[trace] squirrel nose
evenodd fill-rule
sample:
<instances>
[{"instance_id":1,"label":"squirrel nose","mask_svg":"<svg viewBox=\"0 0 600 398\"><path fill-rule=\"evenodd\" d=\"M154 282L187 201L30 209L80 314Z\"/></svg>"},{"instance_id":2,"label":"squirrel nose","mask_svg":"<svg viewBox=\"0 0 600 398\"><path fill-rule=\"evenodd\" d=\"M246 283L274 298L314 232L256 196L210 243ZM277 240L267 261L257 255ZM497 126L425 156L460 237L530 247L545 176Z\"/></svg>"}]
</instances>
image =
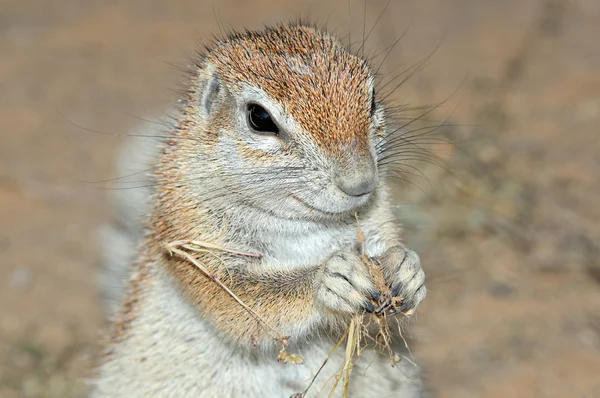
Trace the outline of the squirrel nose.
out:
<instances>
[{"instance_id":1,"label":"squirrel nose","mask_svg":"<svg viewBox=\"0 0 600 398\"><path fill-rule=\"evenodd\" d=\"M348 195L357 197L365 195L373 191L376 185L377 179L377 173L374 165L370 164L371 165L353 165L345 168L345 170L340 170L335 177L335 182L339 189Z\"/></svg>"}]
</instances>

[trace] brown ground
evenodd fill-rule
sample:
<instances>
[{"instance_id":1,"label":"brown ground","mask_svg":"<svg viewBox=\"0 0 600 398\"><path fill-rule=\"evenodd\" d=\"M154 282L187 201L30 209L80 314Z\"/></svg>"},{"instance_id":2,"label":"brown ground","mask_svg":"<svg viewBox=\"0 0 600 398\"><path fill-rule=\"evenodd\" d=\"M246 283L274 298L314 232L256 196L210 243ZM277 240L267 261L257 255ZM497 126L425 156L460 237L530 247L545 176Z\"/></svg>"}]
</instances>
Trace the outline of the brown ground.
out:
<instances>
[{"instance_id":1,"label":"brown ground","mask_svg":"<svg viewBox=\"0 0 600 398\"><path fill-rule=\"evenodd\" d=\"M460 87L457 94L427 117L437 122L449 118L459 126L436 131L437 137L447 137L459 145L430 147L445 160L447 169L422 164L427 179L413 177L420 190L408 184L402 187L400 212L407 225L406 241L419 251L428 274L430 293L411 329L415 360L425 368L430 384L439 397L600 397L600 145L598 141L600 114L600 2L595 0L499 1L394 1L370 37L371 47L387 47L410 25L409 31L386 62L388 70L416 63L441 43L428 65L395 93L397 98L414 105L439 103ZM108 179L120 138L86 132L63 119L61 112L74 122L106 132L125 132L137 123L129 114L147 116L165 109L171 99L170 89L179 77L168 62L184 62L196 39L217 28L211 7L198 0L116 2L65 0L58 2L0 2L0 256L0 397L60 397L81 395L102 324L95 283L98 259L96 230L107 217L106 191L82 181ZM257 2L228 1L215 7L221 18L234 26L258 26L302 11L346 32L347 1L330 4L299 2L289 6L266 0ZM352 2L356 39L362 34L363 1ZM371 24L386 1L369 1L368 20Z\"/></svg>"}]
</instances>

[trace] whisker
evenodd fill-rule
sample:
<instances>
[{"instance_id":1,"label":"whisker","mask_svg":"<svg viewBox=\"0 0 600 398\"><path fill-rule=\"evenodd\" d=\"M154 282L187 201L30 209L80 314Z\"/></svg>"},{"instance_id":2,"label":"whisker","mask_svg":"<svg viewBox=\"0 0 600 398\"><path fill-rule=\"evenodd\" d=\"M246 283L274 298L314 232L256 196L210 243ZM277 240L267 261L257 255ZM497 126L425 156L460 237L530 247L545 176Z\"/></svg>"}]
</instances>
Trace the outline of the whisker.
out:
<instances>
[{"instance_id":1,"label":"whisker","mask_svg":"<svg viewBox=\"0 0 600 398\"><path fill-rule=\"evenodd\" d=\"M403 167L400 169L392 169L384 167L380 167L379 170L380 173L384 174L388 172L395 172L399 171L403 173L409 173L414 176L423 178L427 180L429 180L425 175L421 169L413 165L408 164L401 162L395 162L392 164L396 165L400 165ZM413 169L417 173L406 172L405 168Z\"/></svg>"},{"instance_id":2,"label":"whisker","mask_svg":"<svg viewBox=\"0 0 600 398\"><path fill-rule=\"evenodd\" d=\"M118 177L113 178L104 180L90 181L86 181L84 180L80 181L81 183L93 185L111 183L116 183L114 184L123 183L129 183L125 181L118 181L120 180L124 180L124 179L144 173L150 172L152 170L156 169L156 166L140 171ZM141 181L142 183L148 181ZM131 182L135 184L135 181Z\"/></svg>"},{"instance_id":3,"label":"whisker","mask_svg":"<svg viewBox=\"0 0 600 398\"><path fill-rule=\"evenodd\" d=\"M390 178L404 182L415 187L421 191L429 200L432 200L432 197L424 190L418 185L410 180L396 175L389 175Z\"/></svg>"},{"instance_id":4,"label":"whisker","mask_svg":"<svg viewBox=\"0 0 600 398\"><path fill-rule=\"evenodd\" d=\"M389 6L392 0L388 0L388 1L382 10L379 14L378 17L373 25L367 34L365 38L364 35L364 30L363 33L363 47L369 38L376 27L385 13ZM366 0L365 1L365 19L366 17Z\"/></svg>"},{"instance_id":5,"label":"whisker","mask_svg":"<svg viewBox=\"0 0 600 398\"><path fill-rule=\"evenodd\" d=\"M154 135L136 134L114 133L110 133L86 127L82 125L78 124L73 121L69 119L57 108L58 113L69 123L76 127L85 131L103 135L123 137L131 137L154 138L160 141L164 141L167 139L186 139L194 141L199 143L199 139L183 137L176 137L164 135Z\"/></svg>"},{"instance_id":6,"label":"whisker","mask_svg":"<svg viewBox=\"0 0 600 398\"><path fill-rule=\"evenodd\" d=\"M407 33L410 27L410 23L407 27L396 41L386 49L382 50L387 52L386 53L383 59L374 73L375 76L378 76L380 70L391 53L396 46ZM379 56L379 54L378 53L375 57Z\"/></svg>"}]
</instances>

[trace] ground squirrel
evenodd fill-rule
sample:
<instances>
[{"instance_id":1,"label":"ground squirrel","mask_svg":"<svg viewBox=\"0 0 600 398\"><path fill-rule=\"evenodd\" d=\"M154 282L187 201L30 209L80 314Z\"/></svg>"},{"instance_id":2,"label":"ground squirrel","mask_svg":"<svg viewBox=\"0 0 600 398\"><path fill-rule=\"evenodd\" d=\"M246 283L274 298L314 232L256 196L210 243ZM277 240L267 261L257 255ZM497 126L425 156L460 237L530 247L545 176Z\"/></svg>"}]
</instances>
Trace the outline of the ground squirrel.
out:
<instances>
[{"instance_id":1,"label":"ground squirrel","mask_svg":"<svg viewBox=\"0 0 600 398\"><path fill-rule=\"evenodd\" d=\"M113 332L94 385L93 397L286 397L304 390L333 347L353 314L374 309L370 298L379 294L357 249L357 212L366 255L381 265L393 294L403 298L403 312L416 308L427 293L418 255L401 245L382 168L392 146L385 124L384 108L375 95L375 77L364 58L353 53L327 32L307 24L293 23L257 31L231 34L210 46L196 65L176 127L169 133L155 169L156 184L150 218L121 308L113 325ZM350 396L422 396L422 387L414 366L402 362L391 368L388 356L365 352L351 378ZM164 250L164 243L194 239L251 255L222 252L193 253L198 260L267 323L289 338L289 349L305 358L305 364L294 365L276 362L278 346L261 324L226 292L191 263ZM327 395L333 376L343 360L343 348L331 358L307 396Z\"/></svg>"}]
</instances>

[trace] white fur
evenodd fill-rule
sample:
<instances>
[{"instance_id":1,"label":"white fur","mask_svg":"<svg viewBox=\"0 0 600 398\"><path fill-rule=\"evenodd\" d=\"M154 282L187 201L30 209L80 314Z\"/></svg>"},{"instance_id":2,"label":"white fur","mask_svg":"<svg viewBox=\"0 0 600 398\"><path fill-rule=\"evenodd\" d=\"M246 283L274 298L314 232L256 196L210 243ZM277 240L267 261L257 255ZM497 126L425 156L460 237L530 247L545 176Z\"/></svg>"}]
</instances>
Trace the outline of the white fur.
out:
<instances>
[{"instance_id":1,"label":"white fur","mask_svg":"<svg viewBox=\"0 0 600 398\"><path fill-rule=\"evenodd\" d=\"M308 344L292 345L289 350L300 355L307 361L302 365L283 364L276 361L277 352L256 350L250 354L231 345L211 327L197 310L184 300L174 281L158 266L152 266L152 272L157 276L156 283L143 295L143 310L131 326L133 334L118 348L117 359L102 368L93 397L129 397L286 397L304 390L333 347L334 342L323 336L312 340ZM405 361L392 368L387 357L366 350L352 373L351 397L382 396L418 397L422 394L417 368ZM311 389L308 397L327 396L332 386L330 377L338 372L343 362L343 346L328 363ZM336 396L341 396L342 388L338 387Z\"/></svg>"},{"instance_id":2,"label":"white fur","mask_svg":"<svg viewBox=\"0 0 600 398\"><path fill-rule=\"evenodd\" d=\"M130 336L115 349L114 358L101 368L94 397L282 397L303 391L336 342L317 334L305 344L292 344L289 350L302 356L307 363L297 366L275 362L277 352L272 350L244 350L231 344L212 327L195 308L184 299L177 285L166 273L160 264L154 262L151 266L151 284L140 299L139 315L130 326ZM261 243L267 245L269 251L278 256L266 259L265 265L272 263L272 268L279 270L284 267L289 269L322 262L326 255L356 242L356 229L351 226L344 228L326 228L313 222L281 220L254 210L239 209L239 216L252 219L253 227L261 231ZM386 396L418 397L424 395L417 368L405 361L392 369L388 357L366 350L352 373L351 397ZM329 362L311 389L308 396L327 396L332 386L330 377L336 374L343 364L343 346ZM373 238L367 246L372 255L379 255L385 250L369 218L364 219L363 230ZM315 319L313 324L302 325L306 329L290 331L295 335L305 335L316 328L321 320ZM336 396L340 396L342 388L338 387ZM382 216L375 213L374 218Z\"/></svg>"}]
</instances>

